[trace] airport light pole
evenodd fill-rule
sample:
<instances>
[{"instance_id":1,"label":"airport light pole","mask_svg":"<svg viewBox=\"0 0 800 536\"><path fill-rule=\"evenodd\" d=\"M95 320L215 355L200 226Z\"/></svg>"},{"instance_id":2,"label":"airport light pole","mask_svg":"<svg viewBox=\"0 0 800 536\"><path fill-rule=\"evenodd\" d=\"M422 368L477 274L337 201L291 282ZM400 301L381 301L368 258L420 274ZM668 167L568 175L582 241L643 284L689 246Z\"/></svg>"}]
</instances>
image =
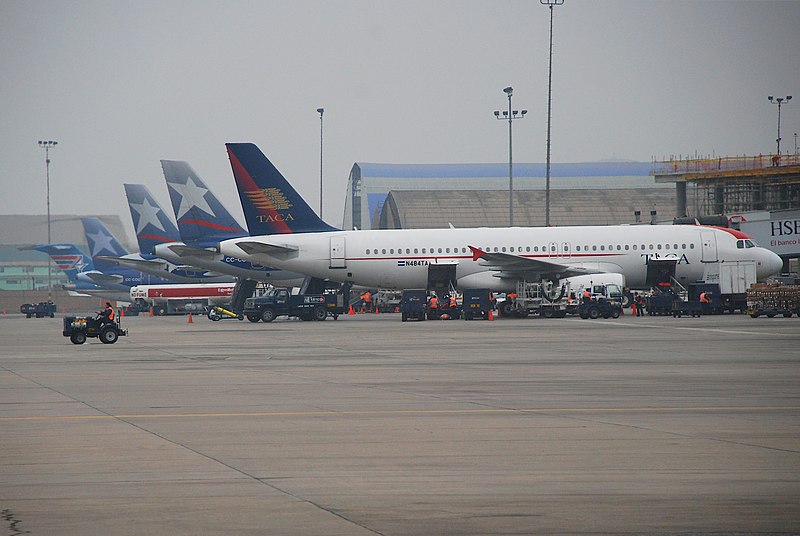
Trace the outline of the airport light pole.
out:
<instances>
[{"instance_id":1,"label":"airport light pole","mask_svg":"<svg viewBox=\"0 0 800 536\"><path fill-rule=\"evenodd\" d=\"M791 94L783 98L775 98L771 95L767 97L770 103L777 104L778 108L777 123L777 155L781 154L780 146L781 138L780 131L780 127L781 107L784 102L788 103L792 98Z\"/></svg>"},{"instance_id":2,"label":"airport light pole","mask_svg":"<svg viewBox=\"0 0 800 536\"><path fill-rule=\"evenodd\" d=\"M502 90L506 93L508 100L508 111L503 111L502 114L497 110L493 112L497 120L508 120L509 138L509 226L513 226L513 154L512 131L512 122L516 119L522 119L527 114L527 110L517 111L519 110L512 110L512 103L513 87L507 87Z\"/></svg>"},{"instance_id":3,"label":"airport light pole","mask_svg":"<svg viewBox=\"0 0 800 536\"><path fill-rule=\"evenodd\" d=\"M50 140L46 141L39 140L38 143L39 147L45 149L46 157L46 181L47 203L47 243L48 245L52 243L51 236L51 223L50 200L50 184L49 169L50 163L49 152L50 148L54 148L58 142ZM48 254L48 301L52 301L52 260Z\"/></svg>"},{"instance_id":4,"label":"airport light pole","mask_svg":"<svg viewBox=\"0 0 800 536\"><path fill-rule=\"evenodd\" d=\"M550 187L551 165L551 114L552 92L552 67L553 45L553 7L557 5L563 5L564 0L540 0L540 4L548 6L550 13L549 63L548 78L548 99L547 122L546 153L546 174L545 197L545 225L550 227Z\"/></svg>"},{"instance_id":5,"label":"airport light pole","mask_svg":"<svg viewBox=\"0 0 800 536\"><path fill-rule=\"evenodd\" d=\"M320 219L323 219L322 211L323 201L323 120L324 108L319 108L316 110L319 114L320 118L320 183L319 214Z\"/></svg>"}]
</instances>

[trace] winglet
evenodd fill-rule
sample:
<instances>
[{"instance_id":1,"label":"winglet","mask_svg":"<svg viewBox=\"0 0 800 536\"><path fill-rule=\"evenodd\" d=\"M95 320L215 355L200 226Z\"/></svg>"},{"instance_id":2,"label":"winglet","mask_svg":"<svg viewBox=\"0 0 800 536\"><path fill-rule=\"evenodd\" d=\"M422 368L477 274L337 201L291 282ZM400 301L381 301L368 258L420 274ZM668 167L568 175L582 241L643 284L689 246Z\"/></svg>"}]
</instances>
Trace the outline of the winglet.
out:
<instances>
[{"instance_id":1,"label":"winglet","mask_svg":"<svg viewBox=\"0 0 800 536\"><path fill-rule=\"evenodd\" d=\"M471 251L473 256L472 261L476 261L482 258L486 253L480 249L470 245L468 246Z\"/></svg>"}]
</instances>

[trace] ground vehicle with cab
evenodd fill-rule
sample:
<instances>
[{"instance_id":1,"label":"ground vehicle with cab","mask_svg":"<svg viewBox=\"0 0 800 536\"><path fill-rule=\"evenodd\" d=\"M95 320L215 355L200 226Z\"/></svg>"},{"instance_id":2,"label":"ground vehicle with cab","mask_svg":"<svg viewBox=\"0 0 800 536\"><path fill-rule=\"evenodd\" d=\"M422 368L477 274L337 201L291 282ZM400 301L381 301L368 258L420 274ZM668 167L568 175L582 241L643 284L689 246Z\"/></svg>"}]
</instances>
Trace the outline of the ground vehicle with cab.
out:
<instances>
[{"instance_id":1,"label":"ground vehicle with cab","mask_svg":"<svg viewBox=\"0 0 800 536\"><path fill-rule=\"evenodd\" d=\"M321 294L293 294L289 288L271 288L263 296L247 298L242 313L250 322L271 322L276 318L280 316L296 317L306 321L312 320L323 321L330 315L336 320L339 315L347 313L349 306L350 285L344 285L339 289L329 289Z\"/></svg>"}]
</instances>

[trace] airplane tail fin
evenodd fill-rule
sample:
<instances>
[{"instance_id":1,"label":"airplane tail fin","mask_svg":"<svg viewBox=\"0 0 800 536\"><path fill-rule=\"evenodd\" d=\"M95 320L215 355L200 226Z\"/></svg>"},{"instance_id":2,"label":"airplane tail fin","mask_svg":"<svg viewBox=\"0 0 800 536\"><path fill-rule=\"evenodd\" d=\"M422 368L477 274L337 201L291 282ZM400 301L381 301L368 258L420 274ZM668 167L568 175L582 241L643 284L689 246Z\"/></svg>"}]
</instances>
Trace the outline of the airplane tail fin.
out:
<instances>
[{"instance_id":1,"label":"airplane tail fin","mask_svg":"<svg viewBox=\"0 0 800 536\"><path fill-rule=\"evenodd\" d=\"M219 242L223 240L245 236L247 233L215 196L187 162L163 160L161 162L182 241L190 244Z\"/></svg>"},{"instance_id":2,"label":"airplane tail fin","mask_svg":"<svg viewBox=\"0 0 800 536\"><path fill-rule=\"evenodd\" d=\"M154 246L161 243L177 242L181 240L177 227L166 214L162 207L155 199L145 185L137 184L124 184L125 191L139 246L140 253L152 255Z\"/></svg>"},{"instance_id":3,"label":"airplane tail fin","mask_svg":"<svg viewBox=\"0 0 800 536\"><path fill-rule=\"evenodd\" d=\"M81 272L93 270L94 268L92 258L86 255L76 246L72 244L49 244L31 247L31 249L43 252L49 255L57 267L64 271L69 281L74 283L76 280L76 275Z\"/></svg>"},{"instance_id":4,"label":"airplane tail fin","mask_svg":"<svg viewBox=\"0 0 800 536\"><path fill-rule=\"evenodd\" d=\"M98 217L83 217L81 219L92 259L101 256L123 256L129 253L127 250L106 227Z\"/></svg>"},{"instance_id":5,"label":"airplane tail fin","mask_svg":"<svg viewBox=\"0 0 800 536\"><path fill-rule=\"evenodd\" d=\"M256 145L249 143L226 143L234 176L249 230L251 235L281 234L332 231L339 230L323 222Z\"/></svg>"}]
</instances>

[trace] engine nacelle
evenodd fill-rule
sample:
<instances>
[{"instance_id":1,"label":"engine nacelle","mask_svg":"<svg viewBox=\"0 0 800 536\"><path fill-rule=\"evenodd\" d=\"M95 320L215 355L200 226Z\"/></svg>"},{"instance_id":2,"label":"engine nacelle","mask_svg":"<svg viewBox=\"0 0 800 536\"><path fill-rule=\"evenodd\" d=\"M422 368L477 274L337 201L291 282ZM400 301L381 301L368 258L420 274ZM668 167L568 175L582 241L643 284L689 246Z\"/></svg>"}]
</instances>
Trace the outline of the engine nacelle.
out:
<instances>
[{"instance_id":1,"label":"engine nacelle","mask_svg":"<svg viewBox=\"0 0 800 536\"><path fill-rule=\"evenodd\" d=\"M469 288L487 288L494 292L515 292L517 281L512 279L504 279L494 276L496 272L492 271L481 272L474 273L458 278L456 283L459 290L463 290Z\"/></svg>"}]
</instances>

